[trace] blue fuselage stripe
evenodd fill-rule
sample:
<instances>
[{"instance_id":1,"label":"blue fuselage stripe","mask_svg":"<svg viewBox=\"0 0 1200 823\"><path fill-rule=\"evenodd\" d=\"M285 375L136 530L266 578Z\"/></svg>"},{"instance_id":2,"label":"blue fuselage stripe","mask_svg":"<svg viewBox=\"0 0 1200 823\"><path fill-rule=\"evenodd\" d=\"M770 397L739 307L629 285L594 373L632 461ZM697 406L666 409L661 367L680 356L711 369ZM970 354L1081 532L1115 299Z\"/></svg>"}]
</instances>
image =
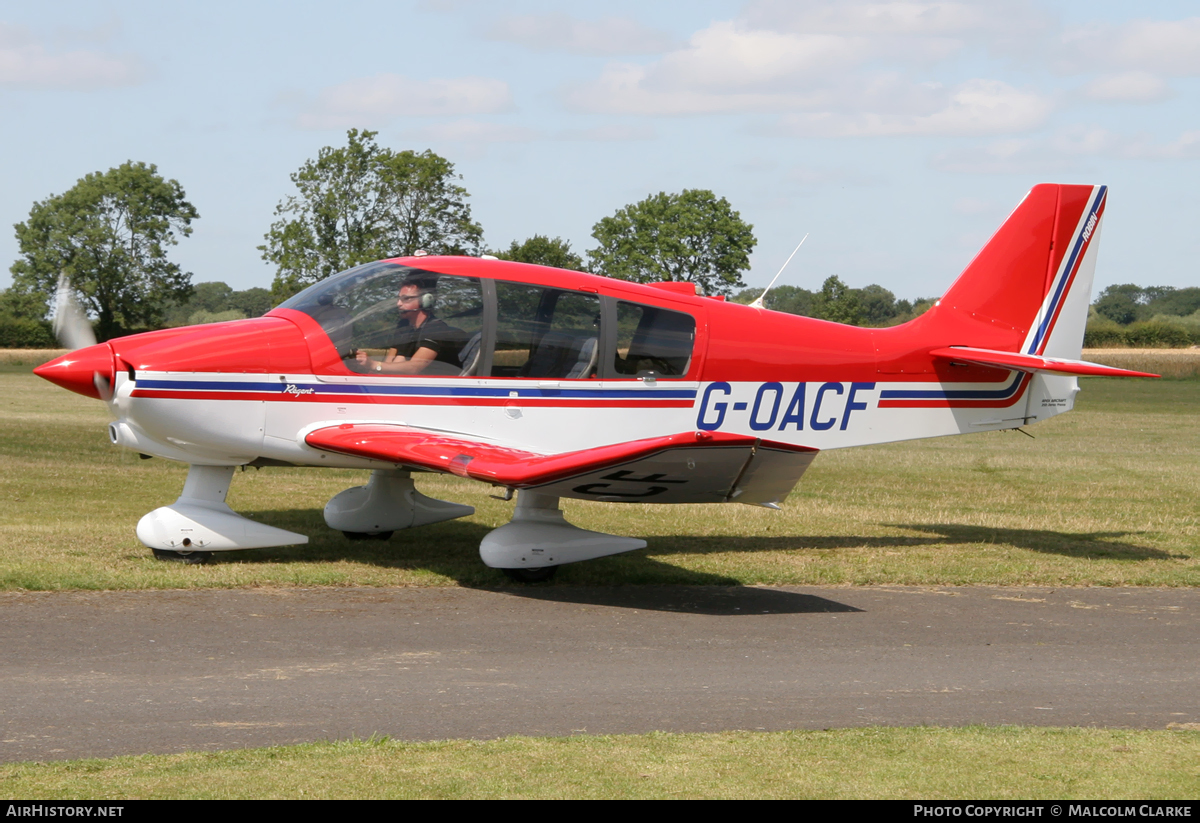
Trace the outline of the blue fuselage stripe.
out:
<instances>
[{"instance_id":1,"label":"blue fuselage stripe","mask_svg":"<svg viewBox=\"0 0 1200 823\"><path fill-rule=\"evenodd\" d=\"M264 393L285 393L289 388L306 390L311 389L314 394L367 395L504 398L513 396L522 398L635 399L657 400L668 399L694 400L697 393L694 389L591 389L514 387L490 388L455 386L411 386L311 383L221 381L215 380L168 380L137 378L137 388L165 390Z\"/></svg>"}]
</instances>

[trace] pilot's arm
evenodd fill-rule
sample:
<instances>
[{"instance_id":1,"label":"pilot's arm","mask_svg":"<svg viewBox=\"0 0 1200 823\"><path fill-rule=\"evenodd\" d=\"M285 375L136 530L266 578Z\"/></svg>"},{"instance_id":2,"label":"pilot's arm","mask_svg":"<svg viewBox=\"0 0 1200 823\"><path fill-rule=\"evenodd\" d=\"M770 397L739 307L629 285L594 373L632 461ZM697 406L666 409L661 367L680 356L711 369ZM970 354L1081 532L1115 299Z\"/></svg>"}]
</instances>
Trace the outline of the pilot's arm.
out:
<instances>
[{"instance_id":1,"label":"pilot's arm","mask_svg":"<svg viewBox=\"0 0 1200 823\"><path fill-rule=\"evenodd\" d=\"M433 349L426 347L421 347L409 358L397 356L394 349L390 349L384 360L378 360L367 355L365 351L359 350L357 354L357 359L359 363L364 365L370 373L395 374L417 374L422 372L436 359L437 353Z\"/></svg>"}]
</instances>

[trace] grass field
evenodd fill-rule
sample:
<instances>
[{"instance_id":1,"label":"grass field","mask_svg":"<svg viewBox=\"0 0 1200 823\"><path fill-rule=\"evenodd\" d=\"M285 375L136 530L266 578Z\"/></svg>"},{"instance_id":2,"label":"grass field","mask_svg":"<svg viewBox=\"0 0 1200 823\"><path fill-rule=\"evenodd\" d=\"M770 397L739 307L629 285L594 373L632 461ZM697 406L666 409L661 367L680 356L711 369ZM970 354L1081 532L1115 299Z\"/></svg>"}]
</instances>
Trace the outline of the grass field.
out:
<instances>
[{"instance_id":1,"label":"grass field","mask_svg":"<svg viewBox=\"0 0 1200 823\"><path fill-rule=\"evenodd\" d=\"M689 734L552 738L515 737L496 740L409 743L387 740L353 741L223 752L0 766L0 795L29 799L282 798L684 798L1079 799L1194 799L1200 786L1200 732L974 727L961 729L873 728L808 732Z\"/></svg>"},{"instance_id":2,"label":"grass field","mask_svg":"<svg viewBox=\"0 0 1200 823\"><path fill-rule=\"evenodd\" d=\"M1016 433L992 433L822 453L780 513L740 506L623 506L564 501L569 518L579 526L648 538L648 550L563 568L554 584L954 584L1194 586L1200 579L1200 380L1124 381L1085 378L1076 412L1030 428L1035 440ZM1190 798L1200 786L1200 730L871 728L809 732L457 741L415 744L388 740L326 743L231 752L0 766L0 794L24 798L327 797L567 797ZM424 492L476 506L474 517L399 534L387 543L352 543L323 526L320 507L336 492L365 481L366 472L267 469L236 475L229 503L254 519L311 535L309 546L231 553L202 568L155 562L133 534L140 515L177 497L187 468L161 460L143 461L108 444L101 404L52 387L28 374L29 356L0 356L0 398L7 418L0 445L0 582L3 589L106 589L316 585L508 585L478 560L477 545L486 531L507 521L512 505L491 499L488 487L450 477L420 476ZM1115 365L1194 377L1193 354L1170 360L1111 361Z\"/></svg>"},{"instance_id":3,"label":"grass field","mask_svg":"<svg viewBox=\"0 0 1200 823\"><path fill-rule=\"evenodd\" d=\"M1197 585L1200 576L1200 380L1137 381L1085 378L1076 411L1029 428L1036 440L1015 432L988 433L822 453L779 513L745 506L629 506L563 500L568 518L581 527L647 538L648 550L563 567L555 585L654 583L723 584L795 584ZM133 533L141 515L178 497L187 468L161 459L145 460L108 444L103 406L40 381L19 364L0 368L0 396L7 422L0 443L0 587L12 590L167 588L264 585L504 585L504 578L478 560L478 544L487 531L508 521L513 505L490 498L491 487L451 477L420 475L417 486L430 495L474 505L477 512L469 518L399 533L388 543L353 543L324 526L320 508L339 490L366 481L365 471L266 469L236 474L228 502L252 519L310 535L308 546L227 553L205 568L155 562Z\"/></svg>"}]
</instances>

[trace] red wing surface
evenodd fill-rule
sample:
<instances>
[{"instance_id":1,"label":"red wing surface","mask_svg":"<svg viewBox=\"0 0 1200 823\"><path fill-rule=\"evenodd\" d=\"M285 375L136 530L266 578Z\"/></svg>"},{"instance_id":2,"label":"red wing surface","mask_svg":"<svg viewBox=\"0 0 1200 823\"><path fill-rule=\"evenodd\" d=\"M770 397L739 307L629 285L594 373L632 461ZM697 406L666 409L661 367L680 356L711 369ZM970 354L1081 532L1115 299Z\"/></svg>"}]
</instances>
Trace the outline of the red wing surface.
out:
<instances>
[{"instance_id":1,"label":"red wing surface","mask_svg":"<svg viewBox=\"0 0 1200 823\"><path fill-rule=\"evenodd\" d=\"M343 424L313 431L304 438L308 445L322 450L453 474L497 485L583 499L634 502L743 502L764 505L776 504L791 490L814 456L817 450L764 441L747 436L712 432L690 432L552 455L545 455L444 433L380 424Z\"/></svg>"}]
</instances>

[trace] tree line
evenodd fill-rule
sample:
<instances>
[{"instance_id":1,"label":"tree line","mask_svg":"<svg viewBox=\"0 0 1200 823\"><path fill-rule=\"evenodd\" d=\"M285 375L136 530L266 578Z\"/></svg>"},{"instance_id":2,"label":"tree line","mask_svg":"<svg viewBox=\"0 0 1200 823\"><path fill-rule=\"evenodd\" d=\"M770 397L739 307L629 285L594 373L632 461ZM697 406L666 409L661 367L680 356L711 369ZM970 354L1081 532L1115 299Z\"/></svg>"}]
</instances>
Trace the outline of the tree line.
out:
<instances>
[{"instance_id":1,"label":"tree line","mask_svg":"<svg viewBox=\"0 0 1200 823\"><path fill-rule=\"evenodd\" d=\"M1105 288L1092 305L1084 343L1091 347L1182 347L1200 344L1200 287L1175 288L1168 286L1145 287L1132 284L1118 284Z\"/></svg>"},{"instance_id":2,"label":"tree line","mask_svg":"<svg viewBox=\"0 0 1200 823\"><path fill-rule=\"evenodd\" d=\"M276 271L271 287L235 291L223 282L192 283L192 275L169 260L168 250L190 234L199 215L178 182L161 177L154 165L131 161L108 171L86 175L72 189L34 204L26 221L15 226L20 256L10 269L14 285L0 294L0 347L54 346L47 319L61 275L94 321L99 340L150 329L259 316L311 284L358 264L417 253L481 255L592 273L636 282L679 281L694 282L699 293L751 303L763 290L746 288L742 276L756 242L752 228L724 198L702 189L657 193L597 221L591 233L597 245L581 256L563 239L539 235L490 251L483 244L484 229L472 218L468 193L452 163L431 151L396 151L378 144L375 132L351 129L344 147L325 147L290 176L294 190L278 204L259 251ZM904 322L930 307L934 299L897 300L892 292L875 284L853 289L832 275L817 292L789 285L773 288L765 299L766 308L856 325L883 326ZM1153 317L1155 312L1178 313L1199 290L1119 286L1104 291L1093 312L1118 324Z\"/></svg>"}]
</instances>

